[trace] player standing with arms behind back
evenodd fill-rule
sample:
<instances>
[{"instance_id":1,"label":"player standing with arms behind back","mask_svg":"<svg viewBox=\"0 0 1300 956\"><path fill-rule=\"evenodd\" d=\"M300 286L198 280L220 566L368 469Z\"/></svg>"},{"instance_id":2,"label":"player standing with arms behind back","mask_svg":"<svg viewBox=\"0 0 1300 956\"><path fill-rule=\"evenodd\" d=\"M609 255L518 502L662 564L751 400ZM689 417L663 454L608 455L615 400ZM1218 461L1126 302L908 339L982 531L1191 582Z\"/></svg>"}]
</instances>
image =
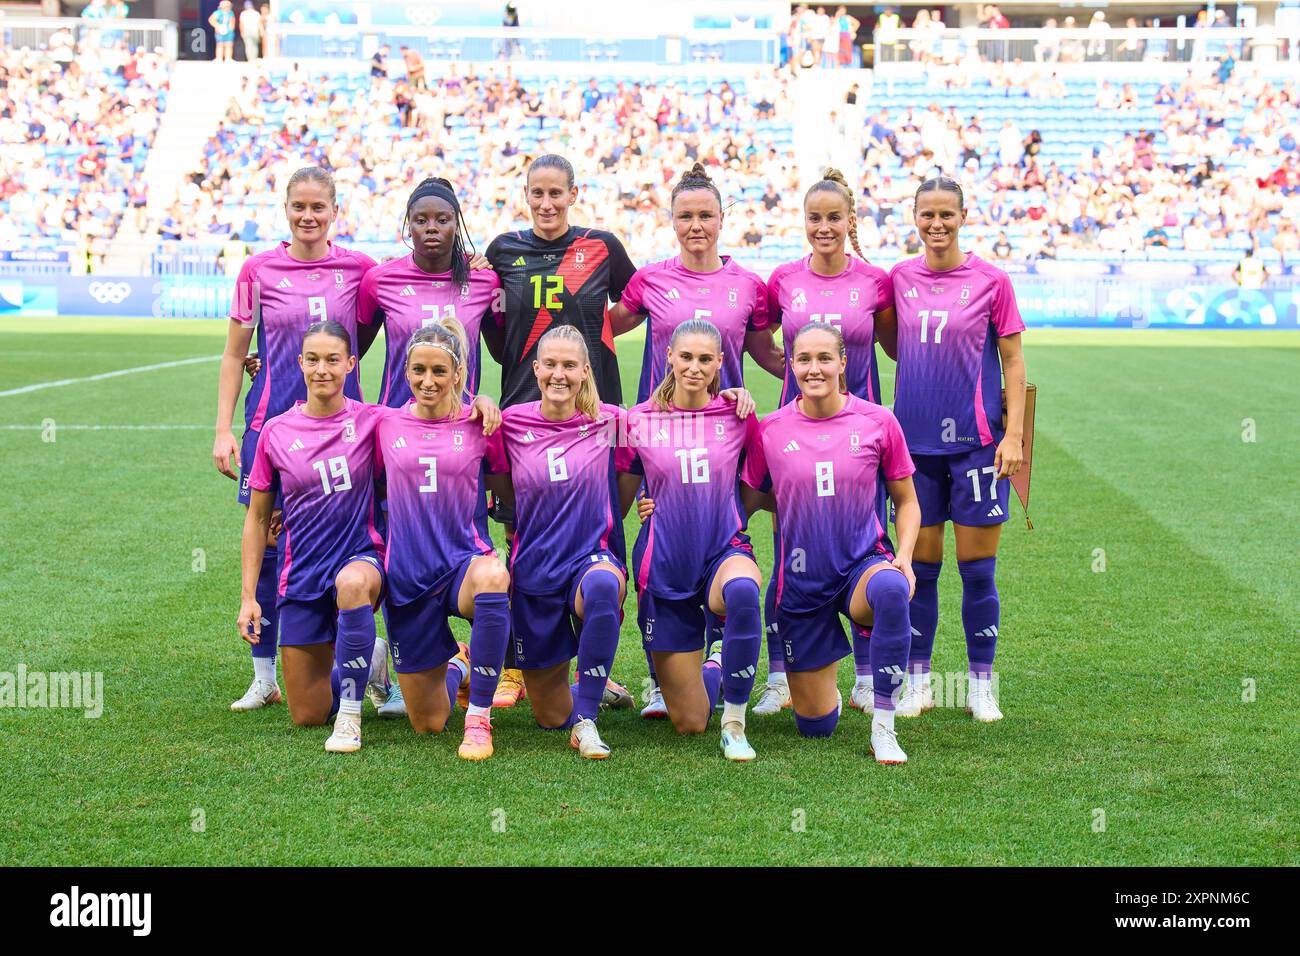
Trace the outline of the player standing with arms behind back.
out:
<instances>
[{"instance_id":1,"label":"player standing with arms behind back","mask_svg":"<svg viewBox=\"0 0 1300 956\"><path fill-rule=\"evenodd\" d=\"M867 262L858 242L853 195L842 172L829 167L805 195L804 206L806 235L812 251L808 256L776 267L768 281L769 311L773 324L779 324L785 349L786 371L780 405L793 401L800 394L790 361L790 347L801 329L810 322L824 322L839 329L844 339L847 359L845 374L848 393L870 403L882 404L875 346L877 321L890 324L894 317L893 291L886 271ZM753 712L760 717L775 714L791 703L775 616L776 572L767 588L765 608L767 622L768 682ZM867 633L854 631L855 682L850 697L850 707L865 711L871 710L873 686ZM779 526L774 524L774 554L780 554ZM851 242L858 258L847 255L846 242ZM881 508L885 507L882 488Z\"/></svg>"},{"instance_id":2,"label":"player standing with arms behind back","mask_svg":"<svg viewBox=\"0 0 1300 956\"><path fill-rule=\"evenodd\" d=\"M540 338L555 325L577 327L586 345L595 388L601 402L617 406L623 399L611 325L607 313L609 300L619 300L635 269L618 237L602 230L570 226L569 214L579 195L572 165L562 156L547 153L532 162L526 175L525 190L533 228L502 234L491 242L485 255L501 280L505 301L501 327L484 325L484 338L501 367L501 408L539 400L542 395L533 366ZM512 707L525 693L522 676L507 656L507 670L503 673L494 702L495 707ZM611 682L606 703L626 708L634 703L626 690ZM495 517L509 528L513 525L513 514L498 501Z\"/></svg>"},{"instance_id":3,"label":"player standing with arms behind back","mask_svg":"<svg viewBox=\"0 0 1300 956\"><path fill-rule=\"evenodd\" d=\"M962 615L970 664L967 708L977 721L992 722L1003 717L990 685L1000 621L1000 602L994 580L1001 525L1009 517L1009 478L1021 468L1026 376L1019 333L1025 329L1008 275L959 246L959 231L965 217L962 189L956 181L941 176L922 183L915 196L914 219L925 250L923 256L897 264L891 274L897 311L896 326L880 325L882 346L897 360L894 409L917 467L915 480L922 516L914 563L916 590L911 604L912 638L907 689L897 713L914 717L933 707L930 664L938 617L938 579L942 565L944 524L952 520L963 592ZM1002 386L1005 381L1006 427L1002 420Z\"/></svg>"},{"instance_id":4,"label":"player standing with arms behind back","mask_svg":"<svg viewBox=\"0 0 1300 956\"><path fill-rule=\"evenodd\" d=\"M376 264L366 255L337 246L329 240L329 231L338 214L333 177L321 167L304 167L289 177L285 206L292 239L244 261L237 279L220 373L213 461L219 472L239 481L238 500L247 507L250 501L249 477L259 434L265 422L290 410L308 394L299 362L303 332L312 323L335 320L356 341L358 292L363 275ZM275 517L265 548L257 598L263 612L260 642L252 646L254 679L245 695L230 706L235 711L253 710L282 699L275 676L278 621L275 584L278 577L275 531L279 517ZM234 439L231 423L239 395L244 364L255 332L262 363L245 401L245 428L241 444ZM359 377L355 365L342 386L346 398L361 400ZM364 354L368 339L359 344Z\"/></svg>"}]
</instances>

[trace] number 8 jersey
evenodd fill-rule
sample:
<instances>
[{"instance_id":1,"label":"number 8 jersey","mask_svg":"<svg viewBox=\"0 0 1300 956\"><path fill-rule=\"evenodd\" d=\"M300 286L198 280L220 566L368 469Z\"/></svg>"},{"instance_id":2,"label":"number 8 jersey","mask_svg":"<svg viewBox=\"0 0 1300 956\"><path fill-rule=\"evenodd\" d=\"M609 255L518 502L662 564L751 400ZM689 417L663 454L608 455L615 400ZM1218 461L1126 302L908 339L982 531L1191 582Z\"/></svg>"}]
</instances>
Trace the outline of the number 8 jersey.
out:
<instances>
[{"instance_id":1,"label":"number 8 jersey","mask_svg":"<svg viewBox=\"0 0 1300 956\"><path fill-rule=\"evenodd\" d=\"M930 271L923 256L897 263L891 273L898 326L894 409L912 454L943 455L964 453L1000 440L1003 433L1001 421L1001 365L996 339L1025 331L1008 275L971 253L960 267L944 272Z\"/></svg>"},{"instance_id":2,"label":"number 8 jersey","mask_svg":"<svg viewBox=\"0 0 1300 956\"><path fill-rule=\"evenodd\" d=\"M741 471L741 481L760 490L770 474L781 532L776 576L777 604L789 613L807 613L822 608L840 592L852 571L871 553L892 553L892 546L877 506L880 476L893 481L912 475L915 469L898 421L888 409L848 394L839 413L820 420L804 414L801 397L763 418Z\"/></svg>"}]
</instances>

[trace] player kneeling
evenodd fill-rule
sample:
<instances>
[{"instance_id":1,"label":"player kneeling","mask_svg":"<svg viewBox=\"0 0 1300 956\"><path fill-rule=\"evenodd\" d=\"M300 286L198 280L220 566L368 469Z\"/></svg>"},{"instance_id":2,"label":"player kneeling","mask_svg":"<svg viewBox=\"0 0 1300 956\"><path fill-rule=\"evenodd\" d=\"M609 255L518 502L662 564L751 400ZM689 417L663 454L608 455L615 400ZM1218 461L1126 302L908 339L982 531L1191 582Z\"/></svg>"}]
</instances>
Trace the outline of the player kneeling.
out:
<instances>
[{"instance_id":1,"label":"player kneeling","mask_svg":"<svg viewBox=\"0 0 1300 956\"><path fill-rule=\"evenodd\" d=\"M376 434L376 447L387 488L387 620L393 660L411 724L418 733L441 733L463 689L468 686L467 713L459 756L473 761L493 755L490 713L509 638L509 573L492 548L483 508L485 472L504 472L505 460L495 416L479 426L480 409L471 403L466 387L468 346L463 328L453 319L445 318L412 334L405 348L405 379L413 398L400 408L383 408ZM447 622L450 615L472 621L470 646L457 645Z\"/></svg>"},{"instance_id":2,"label":"player kneeling","mask_svg":"<svg viewBox=\"0 0 1300 956\"><path fill-rule=\"evenodd\" d=\"M374 526L375 429L378 409L344 396L344 382L356 365L349 334L338 322L324 321L308 326L298 361L306 382L307 399L266 422L259 435L249 482L252 493L242 537L242 593L238 624L241 636L255 646L261 639L263 612L256 595L276 491L283 494L282 529L278 537L280 571L276 593L284 675L291 719L300 726L320 726L337 714L334 731L324 746L331 752L359 750L361 706L377 646L374 613L383 589L383 543Z\"/></svg>"},{"instance_id":3,"label":"player kneeling","mask_svg":"<svg viewBox=\"0 0 1300 956\"><path fill-rule=\"evenodd\" d=\"M870 657L875 698L870 743L878 763L903 763L908 758L897 742L894 725L896 701L901 692L910 636L908 604L915 583L910 564L921 517L911 477L914 468L898 423L890 411L847 393L844 372L846 364L844 341L838 328L819 322L801 328L791 345L791 363L800 397L763 419L741 474L741 482L758 491L771 478L771 496L781 528L781 548L777 563L776 626L783 650L798 731L808 737L830 736L838 722L842 701L836 687L836 662L852 652L838 615L845 614L857 628L871 630ZM882 475L895 508L899 544L896 555L877 511L877 487Z\"/></svg>"}]
</instances>

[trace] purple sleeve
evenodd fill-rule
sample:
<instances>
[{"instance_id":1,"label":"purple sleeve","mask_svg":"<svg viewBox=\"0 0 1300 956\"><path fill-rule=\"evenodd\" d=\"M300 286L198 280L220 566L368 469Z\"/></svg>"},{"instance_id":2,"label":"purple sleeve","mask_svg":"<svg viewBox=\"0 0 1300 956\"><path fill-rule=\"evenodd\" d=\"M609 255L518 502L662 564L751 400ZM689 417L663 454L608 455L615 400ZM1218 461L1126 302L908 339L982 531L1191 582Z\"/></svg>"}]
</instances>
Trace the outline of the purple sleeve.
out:
<instances>
[{"instance_id":1,"label":"purple sleeve","mask_svg":"<svg viewBox=\"0 0 1300 956\"><path fill-rule=\"evenodd\" d=\"M747 436L745 461L741 471L740 480L754 489L762 489L768 474L768 470L762 445L762 429L756 426Z\"/></svg>"},{"instance_id":2,"label":"purple sleeve","mask_svg":"<svg viewBox=\"0 0 1300 956\"><path fill-rule=\"evenodd\" d=\"M1010 278L1004 273L999 273L992 309L992 322L999 338L1023 332L1026 328L1019 312Z\"/></svg>"},{"instance_id":3,"label":"purple sleeve","mask_svg":"<svg viewBox=\"0 0 1300 956\"><path fill-rule=\"evenodd\" d=\"M633 315L640 314L644 309L644 294L645 284L643 276L644 270L638 270L625 285L620 303Z\"/></svg>"},{"instance_id":4,"label":"purple sleeve","mask_svg":"<svg viewBox=\"0 0 1300 956\"><path fill-rule=\"evenodd\" d=\"M367 325L374 324L382 324L384 320L384 314L378 305L376 289L377 283L377 276L375 270L371 269L366 272L361 281L358 296L358 323Z\"/></svg>"},{"instance_id":5,"label":"purple sleeve","mask_svg":"<svg viewBox=\"0 0 1300 956\"><path fill-rule=\"evenodd\" d=\"M915 466L908 450L903 432L896 418L891 414L887 414L883 429L884 446L882 450L881 463L886 479L892 481L907 477L915 473Z\"/></svg>"},{"instance_id":6,"label":"purple sleeve","mask_svg":"<svg viewBox=\"0 0 1300 956\"><path fill-rule=\"evenodd\" d=\"M258 438L255 451L253 465L249 475L249 487L261 491L267 491L271 489L274 478L274 467L270 461L267 450L269 446L269 429L264 427Z\"/></svg>"},{"instance_id":7,"label":"purple sleeve","mask_svg":"<svg viewBox=\"0 0 1300 956\"><path fill-rule=\"evenodd\" d=\"M252 290L255 279L255 269L256 257L250 257L242 263L236 284L229 317L245 326L254 325L253 306L255 297Z\"/></svg>"},{"instance_id":8,"label":"purple sleeve","mask_svg":"<svg viewBox=\"0 0 1300 956\"><path fill-rule=\"evenodd\" d=\"M500 428L487 438L484 459L488 474L500 474L509 472L509 463L505 453L502 432Z\"/></svg>"}]
</instances>

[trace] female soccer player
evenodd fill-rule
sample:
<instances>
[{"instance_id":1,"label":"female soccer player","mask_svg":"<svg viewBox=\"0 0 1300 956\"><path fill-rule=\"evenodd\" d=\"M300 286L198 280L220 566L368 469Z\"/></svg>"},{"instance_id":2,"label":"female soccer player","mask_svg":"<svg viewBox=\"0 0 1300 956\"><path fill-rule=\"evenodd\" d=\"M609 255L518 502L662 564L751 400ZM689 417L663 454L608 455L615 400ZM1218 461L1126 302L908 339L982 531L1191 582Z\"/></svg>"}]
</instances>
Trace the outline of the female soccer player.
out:
<instances>
[{"instance_id":1,"label":"female soccer player","mask_svg":"<svg viewBox=\"0 0 1300 956\"><path fill-rule=\"evenodd\" d=\"M533 161L526 174L525 193L533 224L530 230L501 234L489 246L485 255L501 280L505 300L501 326L484 325L484 338L493 356L501 363L501 408L540 400L541 394L533 367L540 337L555 325L571 325L583 333L599 400L615 406L623 400L612 330L606 314L610 300L619 300L635 269L618 237L602 230L570 226L569 210L577 201L578 191L572 165L563 157L547 153ZM508 652L508 668L502 676L494 706L511 706L525 694L520 671L510 661L513 644ZM630 694L611 681L609 702L627 708L633 704ZM510 528L514 516L498 501L494 517Z\"/></svg>"},{"instance_id":2,"label":"female soccer player","mask_svg":"<svg viewBox=\"0 0 1300 956\"><path fill-rule=\"evenodd\" d=\"M219 472L239 481L238 500L246 506L250 501L249 476L260 431L268 420L291 410L296 402L308 398L303 375L298 368L302 331L311 323L336 320L356 341L358 292L363 275L376 264L368 256L334 245L328 235L338 213L333 177L321 167L307 167L294 172L287 185L285 208L292 239L246 260L241 267L232 304L226 344L221 365L213 461ZM253 645L254 680L244 696L230 705L233 711L253 710L282 699L276 680L277 615L274 584L278 578L275 537L271 535L265 546L258 601L264 612L260 641ZM240 389L243 368L255 330L262 362L245 401L245 428L241 444L234 439L231 424ZM346 398L361 400L359 379L354 365L343 386ZM374 335L373 327L368 333L363 328L358 347L363 356Z\"/></svg>"},{"instance_id":3,"label":"female soccer player","mask_svg":"<svg viewBox=\"0 0 1300 956\"><path fill-rule=\"evenodd\" d=\"M598 399L584 336L575 326L560 325L540 336L533 369L542 400L505 408L502 429L510 473L510 487L501 489L506 500L514 499L515 524L511 561L512 593L511 612L515 659L523 673L535 717L542 728L571 728L571 744L587 759L605 759L611 751L597 732L596 720L617 646L625 584L622 518L634 500L641 478L633 474L616 479L616 467L628 455L618 440L625 427L625 412ZM572 693L568 682L569 661L577 656L579 679ZM576 634L571 614L581 621L580 635Z\"/></svg>"},{"instance_id":4,"label":"female soccer player","mask_svg":"<svg viewBox=\"0 0 1300 956\"><path fill-rule=\"evenodd\" d=\"M671 192L671 213L680 251L679 256L642 267L631 278L620 301L608 310L614 336L624 334L648 319L638 402L646 402L655 384L664 381L669 342L677 326L694 319L707 319L720 330L724 363L719 373L723 390L743 386L743 357L747 351L762 368L780 379L785 373L785 359L769 324L766 286L758 276L718 252L718 241L724 218L720 192L699 161L681 177ZM647 650L647 659L652 685L642 717L661 718L668 714L658 683L655 662Z\"/></svg>"},{"instance_id":5,"label":"female soccer player","mask_svg":"<svg viewBox=\"0 0 1300 956\"><path fill-rule=\"evenodd\" d=\"M377 451L387 479L387 626L394 663L411 723L417 732L442 732L461 686L468 680L469 700L460 757L472 760L487 759L493 752L490 719L491 702L503 663L509 633L508 572L494 553L487 529L481 481L484 464L497 473L506 470L500 432L473 424L479 411L467 401L468 346L464 329L450 316L414 332L405 346L405 381L413 398L401 408L386 410L377 427ZM473 621L468 661L448 626L449 614Z\"/></svg>"},{"instance_id":6,"label":"female soccer player","mask_svg":"<svg viewBox=\"0 0 1300 956\"><path fill-rule=\"evenodd\" d=\"M851 652L838 617L842 613L857 626L871 629L870 653L875 695L871 735L872 749L879 763L903 763L907 759L894 734L894 709L909 643L908 602L913 579L910 563L921 516L911 478L913 467L899 424L888 410L847 393L845 344L839 330L825 322L806 324L791 344L792 365L801 396L763 419L742 470L741 481L757 491L768 478L782 532L777 570L776 617L798 729L805 736L829 736L839 719L840 699L836 687L836 661ZM895 555L878 507L877 484L882 474L896 513L898 547Z\"/></svg>"},{"instance_id":7,"label":"female soccer player","mask_svg":"<svg viewBox=\"0 0 1300 956\"><path fill-rule=\"evenodd\" d=\"M263 557L276 495L283 496L283 525L278 540L281 567L274 580L290 714L297 726L322 726L337 709L335 727L324 748L331 752L351 752L360 748L361 702L376 651L374 612L383 588L383 542L374 526L375 431L379 409L346 397L343 385L356 366L349 332L339 323L329 319L308 326L299 358L308 398L264 423L248 479L252 494L242 536L242 592L238 624L241 636L256 647L266 632L259 586L266 572Z\"/></svg>"},{"instance_id":8,"label":"female soccer player","mask_svg":"<svg viewBox=\"0 0 1300 956\"><path fill-rule=\"evenodd\" d=\"M858 242L854 197L841 171L827 167L822 178L807 191L804 202L806 235L812 250L807 257L776 267L768 281L769 309L773 323L779 323L786 348L786 371L781 400L782 406L800 394L790 362L790 345L803 327L810 322L826 322L841 330L849 360L845 375L849 393L865 401L880 404L881 394L875 350L876 322L894 320L893 291L885 271L867 262ZM775 617L776 572L768 584L765 606L767 625L768 683L753 711L758 716L772 715L791 704ZM853 641L856 678L848 703L857 710L870 710L873 690L867 634L856 633ZM774 527L774 553L780 553L779 528ZM857 258L846 253L846 241L851 242Z\"/></svg>"},{"instance_id":9,"label":"female soccer player","mask_svg":"<svg viewBox=\"0 0 1300 956\"><path fill-rule=\"evenodd\" d=\"M632 555L644 648L651 657L670 719L680 734L704 732L721 684L724 700L721 745L727 760L750 761L756 756L745 735L745 713L754 680L761 639L760 597L761 576L745 531L748 511L758 508L762 497L744 485L745 513L741 512L737 484L740 460L759 424L751 411L738 423L736 406L718 394L726 356L720 329L705 319L690 319L675 327L667 347L668 372L650 400L638 404L628 412L628 437L632 452L627 471L644 479L653 512L642 526ZM706 609L724 621L721 653L700 664L707 634Z\"/></svg>"},{"instance_id":10,"label":"female soccer player","mask_svg":"<svg viewBox=\"0 0 1300 956\"><path fill-rule=\"evenodd\" d=\"M914 632L909 661L909 685L897 712L913 717L933 707L929 665L938 621L937 583L942 564L944 523L952 520L963 592L962 614L969 659L968 709L978 721L996 721L1003 717L991 690L991 674L1000 620L1000 605L994 577L1001 526L1009 514L1009 478L1021 467L1026 374L1019 335L1024 329L1008 274L959 248L959 231L965 216L961 185L948 178L936 178L925 181L916 192L914 217L925 250L923 256L896 264L890 276L898 309L896 323L877 323L883 348L897 360L894 408L914 459L922 525L915 552L916 591L910 608ZM1003 421L1002 383L1005 387L1006 417Z\"/></svg>"}]
</instances>

